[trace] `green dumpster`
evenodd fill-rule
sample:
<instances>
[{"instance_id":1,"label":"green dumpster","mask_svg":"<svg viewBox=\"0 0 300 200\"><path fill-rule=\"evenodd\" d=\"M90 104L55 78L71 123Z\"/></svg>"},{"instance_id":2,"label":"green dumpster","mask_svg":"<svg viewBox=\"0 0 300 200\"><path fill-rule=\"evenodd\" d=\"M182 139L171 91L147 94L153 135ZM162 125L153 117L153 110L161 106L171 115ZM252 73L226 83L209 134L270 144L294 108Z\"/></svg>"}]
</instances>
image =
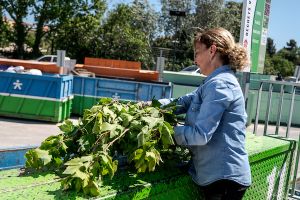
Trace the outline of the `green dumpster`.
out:
<instances>
[{"instance_id":1,"label":"green dumpster","mask_svg":"<svg viewBox=\"0 0 300 200\"><path fill-rule=\"evenodd\" d=\"M253 183L246 193L244 199L254 200L271 199L285 199L287 195L290 173L292 165L292 159L294 151L295 141L289 141L281 139L263 136L256 136L248 134L246 142L246 148L249 154ZM164 200L171 199L202 199L200 193L188 174L176 168L174 163L166 163L161 166L155 172L137 175L125 169L119 170L112 180L106 179L101 187L101 195L96 199L160 199ZM57 176L53 174L41 173L28 176L19 176L19 169L8 170L0 171L0 199L81 199L89 199L83 194L77 194L71 191L67 192L61 190L59 180Z\"/></svg>"},{"instance_id":2,"label":"green dumpster","mask_svg":"<svg viewBox=\"0 0 300 200\"><path fill-rule=\"evenodd\" d=\"M0 116L14 117L28 119L56 122L60 122L70 117L72 102L73 97L72 96L62 99L28 98L26 96L20 97L10 96L6 96L0 95Z\"/></svg>"}]
</instances>

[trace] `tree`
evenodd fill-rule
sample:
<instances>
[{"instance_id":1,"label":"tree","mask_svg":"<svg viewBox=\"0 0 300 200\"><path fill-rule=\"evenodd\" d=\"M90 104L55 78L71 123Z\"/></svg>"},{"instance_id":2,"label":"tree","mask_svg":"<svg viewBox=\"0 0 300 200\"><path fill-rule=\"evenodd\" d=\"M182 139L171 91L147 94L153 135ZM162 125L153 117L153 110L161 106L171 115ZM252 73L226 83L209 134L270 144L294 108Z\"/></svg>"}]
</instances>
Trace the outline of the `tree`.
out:
<instances>
[{"instance_id":1,"label":"tree","mask_svg":"<svg viewBox=\"0 0 300 200\"><path fill-rule=\"evenodd\" d=\"M284 48L288 50L290 51L298 49L297 48L297 42L293 39L290 40L290 41L286 43L287 47Z\"/></svg>"},{"instance_id":2,"label":"tree","mask_svg":"<svg viewBox=\"0 0 300 200\"><path fill-rule=\"evenodd\" d=\"M266 54L268 54L271 58L274 54L275 56L276 50L276 49L273 39L268 37L267 40L266 50Z\"/></svg>"},{"instance_id":3,"label":"tree","mask_svg":"<svg viewBox=\"0 0 300 200\"><path fill-rule=\"evenodd\" d=\"M14 37L13 40L15 43L17 47L16 56L18 58L23 58L24 54L24 44L26 40L26 36L31 28L31 26L25 23L24 24L24 20L28 15L29 9L31 5L32 5L34 1L32 0L0 0L0 6L2 6L6 12L7 12L14 22L14 26L13 27L14 31L13 33Z\"/></svg>"},{"instance_id":4,"label":"tree","mask_svg":"<svg viewBox=\"0 0 300 200\"><path fill-rule=\"evenodd\" d=\"M58 25L53 34L56 34L55 39L56 49L64 49L71 58L76 58L78 62L83 62L85 56L95 56L97 52L97 41L101 24L101 20L106 9L106 4L104 0L96 0L91 2L87 1L77 2L76 7L76 11L71 10L67 13L70 17L66 20L61 14L59 17ZM72 4L66 6L70 8L75 5L73 1L73 3L69 2Z\"/></svg>"},{"instance_id":5,"label":"tree","mask_svg":"<svg viewBox=\"0 0 300 200\"><path fill-rule=\"evenodd\" d=\"M265 64L264 73L269 74L276 74L280 73L283 77L293 75L294 71L294 64L290 61L284 58L279 55L275 55L272 57L268 56L266 57Z\"/></svg>"},{"instance_id":6,"label":"tree","mask_svg":"<svg viewBox=\"0 0 300 200\"><path fill-rule=\"evenodd\" d=\"M240 30L240 22L242 14L242 3L238 3L233 1L226 2L225 6L223 0L200 0L172 1L162 0L162 16L159 20L162 22L165 35L155 40L154 46L163 45L158 47L173 48L176 53L176 61L172 63L167 63L166 67L174 70L180 69L187 65L193 61L193 38L197 27L204 29L215 27L223 27L229 30L238 42L239 38ZM168 11L173 9L174 10L186 10L186 17L180 18L175 18L169 15ZM180 19L179 27L176 24L176 20Z\"/></svg>"},{"instance_id":7,"label":"tree","mask_svg":"<svg viewBox=\"0 0 300 200\"><path fill-rule=\"evenodd\" d=\"M135 17L132 20L133 25L137 28L145 32L148 36L147 36L149 41L151 41L156 37L158 30L158 21L159 15L150 5L148 1L149 0L134 0L132 4L132 11Z\"/></svg>"},{"instance_id":8,"label":"tree","mask_svg":"<svg viewBox=\"0 0 300 200\"><path fill-rule=\"evenodd\" d=\"M222 7L224 3L224 0L196 0L196 9L195 22L195 26L205 29L210 28L217 27L221 25L221 21L222 15L219 13L222 13Z\"/></svg>"},{"instance_id":9,"label":"tree","mask_svg":"<svg viewBox=\"0 0 300 200\"><path fill-rule=\"evenodd\" d=\"M219 14L221 15L220 26L226 29L231 32L237 42L239 41L241 24L242 14L242 8L243 4L238 2L231 1L227 1L229 2L226 2L224 7L221 13Z\"/></svg>"},{"instance_id":10,"label":"tree","mask_svg":"<svg viewBox=\"0 0 300 200\"><path fill-rule=\"evenodd\" d=\"M287 46L282 49L278 52L278 55L290 61L295 65L299 64L300 54L300 48L297 47L297 42L293 39L291 39L288 43L287 41Z\"/></svg>"},{"instance_id":11,"label":"tree","mask_svg":"<svg viewBox=\"0 0 300 200\"><path fill-rule=\"evenodd\" d=\"M57 0L37 0L33 6L33 13L36 24L35 33L35 37L33 45L33 57L37 57L40 56L40 46L42 39L47 32L44 27L53 20L57 19L58 18L59 8L59 1Z\"/></svg>"},{"instance_id":12,"label":"tree","mask_svg":"<svg viewBox=\"0 0 300 200\"><path fill-rule=\"evenodd\" d=\"M4 47L7 46L12 39L11 36L11 31L6 17L1 17L5 15L3 13L3 9L0 5L1 20L0 18L0 31L1 29L0 36L0 47Z\"/></svg>"},{"instance_id":13,"label":"tree","mask_svg":"<svg viewBox=\"0 0 300 200\"><path fill-rule=\"evenodd\" d=\"M99 57L117 59L139 61L143 63L144 67L149 68L153 61L151 54L151 49L149 45L148 37L148 33L145 33L142 27L136 26L138 19L131 6L123 4L119 4L116 8L108 13L108 16L103 25L99 34L98 41L98 51L97 56Z\"/></svg>"},{"instance_id":14,"label":"tree","mask_svg":"<svg viewBox=\"0 0 300 200\"><path fill-rule=\"evenodd\" d=\"M193 0L161 0L162 9L161 10L161 15L159 19L160 29L163 34L161 35L169 36L173 36L175 35L177 31L181 31L181 29L185 28L190 29L191 26L195 26L193 24L194 20L194 16L192 14L191 16L191 11L194 6L194 4ZM170 11L178 11L185 12L185 16L174 16L170 15Z\"/></svg>"}]
</instances>

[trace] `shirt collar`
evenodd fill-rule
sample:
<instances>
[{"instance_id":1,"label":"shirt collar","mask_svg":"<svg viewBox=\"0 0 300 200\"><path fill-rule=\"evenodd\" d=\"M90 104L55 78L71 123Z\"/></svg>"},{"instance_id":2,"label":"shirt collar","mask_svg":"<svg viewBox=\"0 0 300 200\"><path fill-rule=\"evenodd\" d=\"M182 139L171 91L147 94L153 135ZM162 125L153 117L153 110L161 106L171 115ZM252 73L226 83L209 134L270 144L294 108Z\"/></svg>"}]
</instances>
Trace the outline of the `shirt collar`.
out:
<instances>
[{"instance_id":1,"label":"shirt collar","mask_svg":"<svg viewBox=\"0 0 300 200\"><path fill-rule=\"evenodd\" d=\"M208 81L217 75L226 71L230 71L231 69L228 65L224 65L222 66L221 66L216 69L209 75L208 75L204 81L204 83Z\"/></svg>"}]
</instances>

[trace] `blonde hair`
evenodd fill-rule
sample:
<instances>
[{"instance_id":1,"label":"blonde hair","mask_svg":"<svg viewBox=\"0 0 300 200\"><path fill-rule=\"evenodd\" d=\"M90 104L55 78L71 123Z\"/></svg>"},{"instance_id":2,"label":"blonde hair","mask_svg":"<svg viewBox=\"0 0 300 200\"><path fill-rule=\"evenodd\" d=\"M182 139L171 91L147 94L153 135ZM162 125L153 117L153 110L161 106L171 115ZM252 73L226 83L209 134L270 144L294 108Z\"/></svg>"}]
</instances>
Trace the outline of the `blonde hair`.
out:
<instances>
[{"instance_id":1,"label":"blonde hair","mask_svg":"<svg viewBox=\"0 0 300 200\"><path fill-rule=\"evenodd\" d=\"M233 37L231 33L225 29L223 28L213 28L208 30L200 31L198 32L195 37L194 44L198 42L202 43L209 47L212 45L216 45L217 49L217 53L218 51L223 62L223 64L226 64L230 65L231 69L235 71L237 70L241 70L248 65L249 65L249 60L247 52L245 48L239 44L235 42Z\"/></svg>"}]
</instances>

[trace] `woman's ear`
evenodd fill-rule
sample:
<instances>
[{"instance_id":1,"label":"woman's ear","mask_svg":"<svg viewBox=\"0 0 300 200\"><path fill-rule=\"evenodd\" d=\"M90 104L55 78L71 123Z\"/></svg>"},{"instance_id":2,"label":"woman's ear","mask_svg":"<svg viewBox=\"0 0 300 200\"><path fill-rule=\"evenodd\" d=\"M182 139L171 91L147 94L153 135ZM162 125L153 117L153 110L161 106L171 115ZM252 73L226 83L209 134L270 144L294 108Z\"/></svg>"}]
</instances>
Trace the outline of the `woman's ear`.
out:
<instances>
[{"instance_id":1,"label":"woman's ear","mask_svg":"<svg viewBox=\"0 0 300 200\"><path fill-rule=\"evenodd\" d=\"M212 44L214 45L212 45L209 47L210 59L213 60L217 52L217 48L216 45Z\"/></svg>"},{"instance_id":2,"label":"woman's ear","mask_svg":"<svg viewBox=\"0 0 300 200\"><path fill-rule=\"evenodd\" d=\"M217 49L216 45L212 44L210 47L210 52L211 54L215 54L217 50Z\"/></svg>"}]
</instances>

